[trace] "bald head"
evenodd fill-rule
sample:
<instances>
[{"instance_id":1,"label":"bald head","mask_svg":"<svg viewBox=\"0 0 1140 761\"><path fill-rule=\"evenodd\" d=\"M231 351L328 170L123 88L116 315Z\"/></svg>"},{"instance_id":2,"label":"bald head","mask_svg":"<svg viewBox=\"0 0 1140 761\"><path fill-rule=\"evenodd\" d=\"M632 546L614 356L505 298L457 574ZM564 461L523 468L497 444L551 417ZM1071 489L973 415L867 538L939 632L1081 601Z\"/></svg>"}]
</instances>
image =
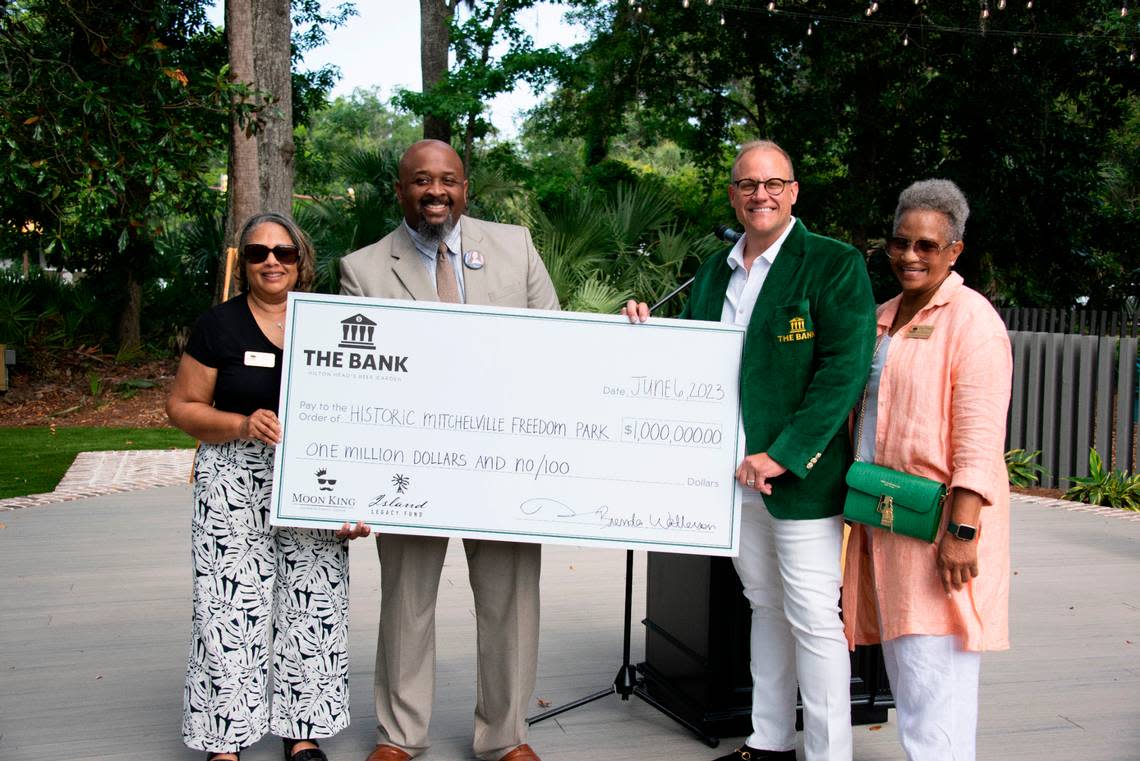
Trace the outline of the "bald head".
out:
<instances>
[{"instance_id":1,"label":"bald head","mask_svg":"<svg viewBox=\"0 0 1140 761\"><path fill-rule=\"evenodd\" d=\"M436 140L422 140L409 147L400 159L398 170L399 176L395 184L395 191L407 223L430 240L439 240L446 236L466 209L468 187L462 161L454 149L447 143Z\"/></svg>"}]
</instances>

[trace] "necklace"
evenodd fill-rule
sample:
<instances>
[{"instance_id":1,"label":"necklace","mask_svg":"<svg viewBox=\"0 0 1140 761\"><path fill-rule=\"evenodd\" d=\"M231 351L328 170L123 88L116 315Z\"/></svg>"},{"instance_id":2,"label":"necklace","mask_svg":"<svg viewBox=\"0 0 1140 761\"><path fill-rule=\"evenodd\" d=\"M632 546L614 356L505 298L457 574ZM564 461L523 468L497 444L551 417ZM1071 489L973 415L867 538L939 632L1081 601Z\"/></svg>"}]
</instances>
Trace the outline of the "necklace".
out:
<instances>
[{"instance_id":1,"label":"necklace","mask_svg":"<svg viewBox=\"0 0 1140 761\"><path fill-rule=\"evenodd\" d=\"M249 304L256 306L256 309L262 313L277 329L283 332L284 329L283 320L276 320L277 315L270 311L262 305L258 299L251 294L249 300ZM285 311L283 308L279 314L284 315Z\"/></svg>"}]
</instances>

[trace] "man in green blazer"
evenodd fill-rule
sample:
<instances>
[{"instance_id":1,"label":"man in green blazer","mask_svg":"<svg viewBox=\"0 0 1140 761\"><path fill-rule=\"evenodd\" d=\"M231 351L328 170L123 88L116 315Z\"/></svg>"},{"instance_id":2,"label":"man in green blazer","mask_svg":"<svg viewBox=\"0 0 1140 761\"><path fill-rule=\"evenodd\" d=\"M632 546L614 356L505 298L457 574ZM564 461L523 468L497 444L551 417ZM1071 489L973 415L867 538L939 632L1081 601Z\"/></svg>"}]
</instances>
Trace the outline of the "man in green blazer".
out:
<instances>
[{"instance_id":1,"label":"man in green blazer","mask_svg":"<svg viewBox=\"0 0 1140 761\"><path fill-rule=\"evenodd\" d=\"M740 555L733 561L752 609L751 668L753 683L753 731L743 746L716 761L795 761L795 704L798 684L804 707L804 744L807 761L851 761L850 664L838 608L844 477L852 458L846 422L866 383L875 333L874 303L863 257L854 247L810 232L791 213L799 192L790 156L772 141L745 143L734 162L728 196L745 233L727 255L712 256L700 267L682 317L731 323L747 327L740 379L741 407L747 454L735 474L743 489ZM634 321L648 319L647 306L630 302L624 310Z\"/></svg>"}]
</instances>

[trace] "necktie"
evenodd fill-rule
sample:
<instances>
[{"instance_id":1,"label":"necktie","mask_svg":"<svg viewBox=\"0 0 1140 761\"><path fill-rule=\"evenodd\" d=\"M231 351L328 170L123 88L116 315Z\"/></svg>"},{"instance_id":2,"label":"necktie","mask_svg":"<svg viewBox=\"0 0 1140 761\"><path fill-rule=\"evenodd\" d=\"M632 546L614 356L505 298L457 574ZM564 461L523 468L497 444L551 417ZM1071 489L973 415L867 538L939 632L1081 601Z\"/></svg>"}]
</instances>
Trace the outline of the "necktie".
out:
<instances>
[{"instance_id":1,"label":"necktie","mask_svg":"<svg viewBox=\"0 0 1140 761\"><path fill-rule=\"evenodd\" d=\"M456 277L448 255L447 245L441 240L437 256L436 279L437 298L440 302L455 303L461 303Z\"/></svg>"}]
</instances>

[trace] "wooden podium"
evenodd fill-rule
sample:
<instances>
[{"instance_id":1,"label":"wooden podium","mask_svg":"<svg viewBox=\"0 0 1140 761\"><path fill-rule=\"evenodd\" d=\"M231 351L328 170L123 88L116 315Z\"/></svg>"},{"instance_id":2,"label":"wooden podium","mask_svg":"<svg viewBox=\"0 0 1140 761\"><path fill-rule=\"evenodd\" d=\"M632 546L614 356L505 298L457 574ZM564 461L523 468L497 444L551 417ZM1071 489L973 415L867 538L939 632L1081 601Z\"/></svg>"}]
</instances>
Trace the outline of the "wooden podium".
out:
<instances>
[{"instance_id":1,"label":"wooden podium","mask_svg":"<svg viewBox=\"0 0 1140 761\"><path fill-rule=\"evenodd\" d=\"M749 644L751 612L730 558L658 553L649 553L647 571L646 632L645 661L637 666L646 693L713 737L743 736L751 733L751 688ZM893 704L879 646L857 648L852 655L852 720L854 724L884 723ZM797 715L797 724L802 726L802 715Z\"/></svg>"}]
</instances>

